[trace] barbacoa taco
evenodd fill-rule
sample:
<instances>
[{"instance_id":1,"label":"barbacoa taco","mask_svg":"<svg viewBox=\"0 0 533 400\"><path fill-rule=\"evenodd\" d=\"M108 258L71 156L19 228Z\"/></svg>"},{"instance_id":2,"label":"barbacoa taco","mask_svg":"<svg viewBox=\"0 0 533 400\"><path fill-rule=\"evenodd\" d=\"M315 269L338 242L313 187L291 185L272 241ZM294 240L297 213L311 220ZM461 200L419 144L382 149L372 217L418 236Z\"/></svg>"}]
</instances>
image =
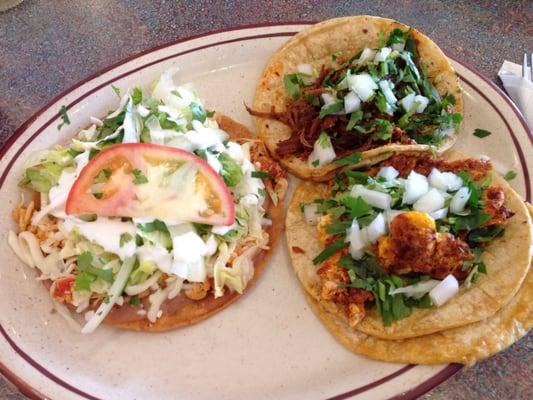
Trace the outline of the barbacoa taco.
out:
<instances>
[{"instance_id":1,"label":"barbacoa taco","mask_svg":"<svg viewBox=\"0 0 533 400\"><path fill-rule=\"evenodd\" d=\"M265 69L256 90L253 106L247 110L256 117L257 132L272 154L292 173L304 179L323 181L332 177L337 169L359 167L376 163L397 152L436 150L439 154L453 145L462 118L463 102L458 79L448 59L434 42L416 30L393 20L369 16L356 16L333 19L317 24L297 34L275 53Z\"/></svg>"},{"instance_id":2,"label":"barbacoa taco","mask_svg":"<svg viewBox=\"0 0 533 400\"><path fill-rule=\"evenodd\" d=\"M453 151L448 151L443 158L407 153L394 156L365 171L345 171L327 184L303 183L296 189L290 204L286 221L287 239L293 266L307 293L326 310L355 330L380 339L405 339L443 331L480 321L495 314L516 295L529 269L532 250L532 230L531 219L524 204L507 182L491 171L490 161L465 159Z\"/></svg>"},{"instance_id":3,"label":"barbacoa taco","mask_svg":"<svg viewBox=\"0 0 533 400\"><path fill-rule=\"evenodd\" d=\"M226 117L206 111L192 86L174 84L170 71L161 76L150 96L137 87L122 98L119 108L101 121L94 119L91 128L81 131L67 147L58 146L40 153L28 160L21 185L34 193L34 200L25 205L24 199L13 212L19 231L9 233L9 243L21 260L38 271L38 278L48 287L59 312L68 317L68 308L86 319L81 332L90 333L102 322L119 328L147 331L161 331L191 324L209 317L241 297L259 277L282 229L283 201L287 184L285 173L268 155L266 148L243 126Z\"/></svg>"}]
</instances>

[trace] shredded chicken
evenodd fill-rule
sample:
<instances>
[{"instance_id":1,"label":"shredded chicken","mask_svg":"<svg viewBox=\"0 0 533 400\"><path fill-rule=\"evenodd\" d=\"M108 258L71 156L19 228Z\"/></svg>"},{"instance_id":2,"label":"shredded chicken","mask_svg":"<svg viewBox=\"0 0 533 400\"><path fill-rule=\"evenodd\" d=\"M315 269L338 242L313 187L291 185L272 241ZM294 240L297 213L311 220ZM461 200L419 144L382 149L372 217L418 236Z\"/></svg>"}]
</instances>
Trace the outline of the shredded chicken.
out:
<instances>
[{"instance_id":1,"label":"shredded chicken","mask_svg":"<svg viewBox=\"0 0 533 400\"><path fill-rule=\"evenodd\" d=\"M28 226L30 225L32 216L35 209L35 205L34 201L30 201L30 202L26 207L24 206L25 202L25 198L23 192L20 195L20 200L16 208L12 209L12 214L13 218L18 225L18 231L20 232L28 230Z\"/></svg>"},{"instance_id":2,"label":"shredded chicken","mask_svg":"<svg viewBox=\"0 0 533 400\"><path fill-rule=\"evenodd\" d=\"M184 291L185 294L189 299L194 300L200 300L206 297L207 294L211 288L211 283L209 279L205 281L207 282L199 282L193 283L191 288Z\"/></svg>"},{"instance_id":3,"label":"shredded chicken","mask_svg":"<svg viewBox=\"0 0 533 400\"><path fill-rule=\"evenodd\" d=\"M487 226L503 224L510 218L514 215L514 212L504 206L505 196L503 189L500 187L491 186L485 190L482 196L482 200L484 203L484 212L491 216L491 219L486 223L482 226Z\"/></svg>"},{"instance_id":4,"label":"shredded chicken","mask_svg":"<svg viewBox=\"0 0 533 400\"><path fill-rule=\"evenodd\" d=\"M448 233L440 233L436 231L435 224L433 220L422 213L416 212L406 212L395 217L390 224L390 234L380 237L375 254L380 265L388 272L398 274L405 274L412 272L429 275L434 278L442 279L451 273L460 280L465 279L472 267L463 269L463 262L474 258L468 244Z\"/></svg>"},{"instance_id":5,"label":"shredded chicken","mask_svg":"<svg viewBox=\"0 0 533 400\"><path fill-rule=\"evenodd\" d=\"M348 252L345 250L337 253L325 261L317 271L317 275L321 278L321 297L325 300L331 301L343 308L351 326L354 326L364 318L365 314L365 302L374 300L371 292L363 289L347 287L345 286L351 282L346 269L339 264L339 260Z\"/></svg>"}]
</instances>

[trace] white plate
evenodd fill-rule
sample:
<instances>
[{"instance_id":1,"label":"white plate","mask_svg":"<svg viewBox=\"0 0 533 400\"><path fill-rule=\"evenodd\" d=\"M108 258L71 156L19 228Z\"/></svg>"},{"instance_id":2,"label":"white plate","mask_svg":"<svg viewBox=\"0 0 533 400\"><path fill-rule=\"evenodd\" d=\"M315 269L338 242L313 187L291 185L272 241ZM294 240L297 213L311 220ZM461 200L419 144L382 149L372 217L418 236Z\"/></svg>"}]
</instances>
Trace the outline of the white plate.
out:
<instances>
[{"instance_id":1,"label":"white plate","mask_svg":"<svg viewBox=\"0 0 533 400\"><path fill-rule=\"evenodd\" d=\"M255 288L241 301L206 321L184 329L158 334L125 332L103 326L93 335L85 336L69 330L64 320L51 312L52 307L46 289L34 280L34 273L21 264L7 246L7 231L15 227L9 215L18 198L17 184L25 157L30 153L67 139L89 124L89 115L101 116L117 105L117 98L109 86L113 84L123 89L140 85L145 87L163 71L171 67L180 67L179 80L194 82L209 108L223 112L252 127L252 121L243 107L243 101L251 103L256 83L269 56L293 34L303 28L303 23L235 29L185 40L149 51L113 66L77 85L42 109L16 132L2 151L0 163L0 255L0 371L14 381L25 394L35 398L78 399L255 398L345 398L355 395L362 399L382 399L400 395L404 398L414 398L441 382L461 367L456 365L420 366L392 364L373 361L350 353L329 334L308 308L299 284L292 271L284 244L280 244L267 270ZM465 90L465 124L457 147L475 156L485 154L493 158L497 170L504 173L513 168L518 175L511 183L523 197L532 198L528 170L533 170L531 139L525 124L507 98L491 83L461 63L454 61ZM58 109L66 104L72 123L58 132ZM484 139L473 137L472 132L475 127L488 129L494 134Z\"/></svg>"}]
</instances>

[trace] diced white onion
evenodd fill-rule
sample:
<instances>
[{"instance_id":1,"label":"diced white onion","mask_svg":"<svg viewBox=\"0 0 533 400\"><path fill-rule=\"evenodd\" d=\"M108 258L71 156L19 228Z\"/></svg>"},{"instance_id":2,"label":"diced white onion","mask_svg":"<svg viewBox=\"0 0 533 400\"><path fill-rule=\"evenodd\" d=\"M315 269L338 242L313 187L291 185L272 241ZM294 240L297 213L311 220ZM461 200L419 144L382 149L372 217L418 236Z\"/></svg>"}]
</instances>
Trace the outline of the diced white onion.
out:
<instances>
[{"instance_id":1,"label":"diced white onion","mask_svg":"<svg viewBox=\"0 0 533 400\"><path fill-rule=\"evenodd\" d=\"M297 67L298 72L304 74L312 76L314 72L313 71L313 67L309 64L298 64Z\"/></svg>"},{"instance_id":2,"label":"diced white onion","mask_svg":"<svg viewBox=\"0 0 533 400\"><path fill-rule=\"evenodd\" d=\"M387 80L383 80L378 83L378 84L385 98L388 103L393 105L397 103L397 99L392 90L393 86L391 81Z\"/></svg>"},{"instance_id":3,"label":"diced white onion","mask_svg":"<svg viewBox=\"0 0 533 400\"><path fill-rule=\"evenodd\" d=\"M333 103L337 100L331 93L325 92L326 93L322 93L321 96L325 106L327 106Z\"/></svg>"},{"instance_id":4,"label":"diced white onion","mask_svg":"<svg viewBox=\"0 0 533 400\"><path fill-rule=\"evenodd\" d=\"M419 95L416 95L414 99L415 104L417 104L417 107L416 112L418 113L422 113L425 109L427 106L429 102L429 100L427 97Z\"/></svg>"},{"instance_id":5,"label":"diced white onion","mask_svg":"<svg viewBox=\"0 0 533 400\"><path fill-rule=\"evenodd\" d=\"M348 78L348 84L351 90L353 90L359 97L362 101L366 101L371 98L374 94L376 89L378 89L378 86L370 75L366 73L361 73L363 74L351 75Z\"/></svg>"},{"instance_id":6,"label":"diced white onion","mask_svg":"<svg viewBox=\"0 0 533 400\"><path fill-rule=\"evenodd\" d=\"M304 207L304 216L307 223L311 225L315 225L318 223L317 204L315 203L309 203L311 204L306 204Z\"/></svg>"},{"instance_id":7,"label":"diced white onion","mask_svg":"<svg viewBox=\"0 0 533 400\"><path fill-rule=\"evenodd\" d=\"M445 218L447 214L448 210L448 208L442 208L440 209L430 213L429 215L434 219L437 220Z\"/></svg>"},{"instance_id":8,"label":"diced white onion","mask_svg":"<svg viewBox=\"0 0 533 400\"><path fill-rule=\"evenodd\" d=\"M137 112L140 116L144 118L148 116L150 114L150 110L149 110L146 108L141 104L140 103L137 107Z\"/></svg>"},{"instance_id":9,"label":"diced white onion","mask_svg":"<svg viewBox=\"0 0 533 400\"><path fill-rule=\"evenodd\" d=\"M365 48L362 52L358 60L358 63L361 63L375 58L376 52L375 50L369 48Z\"/></svg>"},{"instance_id":10,"label":"diced white onion","mask_svg":"<svg viewBox=\"0 0 533 400\"><path fill-rule=\"evenodd\" d=\"M361 104L361 100L359 98L354 92L350 91L344 98L344 109L346 114L349 114L359 109Z\"/></svg>"},{"instance_id":11,"label":"diced white onion","mask_svg":"<svg viewBox=\"0 0 533 400\"><path fill-rule=\"evenodd\" d=\"M382 47L379 52L375 55L374 59L374 63L377 64L377 63L385 61L392 51L393 50L389 47Z\"/></svg>"},{"instance_id":12,"label":"diced white onion","mask_svg":"<svg viewBox=\"0 0 533 400\"><path fill-rule=\"evenodd\" d=\"M359 225L356 219L353 219L351 227L347 231L346 241L350 243L349 247L351 256L356 260L361 259L364 253L363 249L367 246L367 242L364 239L362 235L360 230Z\"/></svg>"},{"instance_id":13,"label":"diced white onion","mask_svg":"<svg viewBox=\"0 0 533 400\"><path fill-rule=\"evenodd\" d=\"M386 105L385 113L391 116L393 116L395 111L397 110L397 107L392 105L388 103Z\"/></svg>"},{"instance_id":14,"label":"diced white onion","mask_svg":"<svg viewBox=\"0 0 533 400\"><path fill-rule=\"evenodd\" d=\"M443 208L445 201L444 197L441 194L436 188L432 188L425 194L416 201L413 205L413 209L420 212L430 213L442 208Z\"/></svg>"},{"instance_id":15,"label":"diced white onion","mask_svg":"<svg viewBox=\"0 0 533 400\"><path fill-rule=\"evenodd\" d=\"M461 212L464 210L465 206L469 199L471 194L468 188L466 187L461 187L455 194L452 199L450 203L450 212L452 213L456 213Z\"/></svg>"},{"instance_id":16,"label":"diced white onion","mask_svg":"<svg viewBox=\"0 0 533 400\"><path fill-rule=\"evenodd\" d=\"M429 292L441 282L438 280L431 279L426 281L422 281L415 284L399 288L389 291L389 294L392 295L403 293L408 297L412 297L416 299L422 298L425 294Z\"/></svg>"},{"instance_id":17,"label":"diced white onion","mask_svg":"<svg viewBox=\"0 0 533 400\"><path fill-rule=\"evenodd\" d=\"M392 50L399 52L403 51L405 47L405 43L403 42L399 43L396 43L391 45Z\"/></svg>"},{"instance_id":18,"label":"diced white onion","mask_svg":"<svg viewBox=\"0 0 533 400\"><path fill-rule=\"evenodd\" d=\"M367 233L367 239L369 243L373 244L377 241L379 237L387 233L387 227L383 213L379 213L376 217L368 226L364 228Z\"/></svg>"},{"instance_id":19,"label":"diced white onion","mask_svg":"<svg viewBox=\"0 0 533 400\"><path fill-rule=\"evenodd\" d=\"M385 217L390 228L390 225L392 221L396 216L405 212L407 211L405 210L386 210L385 213Z\"/></svg>"},{"instance_id":20,"label":"diced white onion","mask_svg":"<svg viewBox=\"0 0 533 400\"><path fill-rule=\"evenodd\" d=\"M449 275L443 280L428 293L432 301L435 306L439 307L445 303L458 293L459 289L459 284L456 278L452 275Z\"/></svg>"},{"instance_id":21,"label":"diced white onion","mask_svg":"<svg viewBox=\"0 0 533 400\"><path fill-rule=\"evenodd\" d=\"M348 71L346 76L337 84L336 89L339 90L344 90L348 89L348 81L347 76L349 75L349 71Z\"/></svg>"},{"instance_id":22,"label":"diced white onion","mask_svg":"<svg viewBox=\"0 0 533 400\"><path fill-rule=\"evenodd\" d=\"M413 108L415 104L415 98L416 94L415 93L411 93L400 100L398 102L404 109L406 112L410 112Z\"/></svg>"},{"instance_id":23,"label":"diced white onion","mask_svg":"<svg viewBox=\"0 0 533 400\"><path fill-rule=\"evenodd\" d=\"M428 180L430 185L443 191L455 191L459 189L463 184L462 178L451 172L440 172L438 169L434 168L428 176Z\"/></svg>"},{"instance_id":24,"label":"diced white onion","mask_svg":"<svg viewBox=\"0 0 533 400\"><path fill-rule=\"evenodd\" d=\"M336 154L334 150L329 137L323 139L320 138L315 141L313 150L309 156L308 160L309 166L313 168L317 168L322 167L332 162L336 158ZM314 165L318 159L318 165Z\"/></svg>"},{"instance_id":25,"label":"diced white onion","mask_svg":"<svg viewBox=\"0 0 533 400\"><path fill-rule=\"evenodd\" d=\"M299 64L297 67L298 72L304 75L303 77L302 75L302 80L305 85L310 85L314 83L316 79L316 75L314 71L314 68L309 64Z\"/></svg>"},{"instance_id":26,"label":"diced white onion","mask_svg":"<svg viewBox=\"0 0 533 400\"><path fill-rule=\"evenodd\" d=\"M387 193L377 191L368 189L361 185L355 185L351 191L351 196L356 197L361 197L365 202L374 207L379 208L385 210L390 209L392 201L392 197Z\"/></svg>"},{"instance_id":27,"label":"diced white onion","mask_svg":"<svg viewBox=\"0 0 533 400\"><path fill-rule=\"evenodd\" d=\"M405 191L403 197L403 204L411 204L415 203L418 199L428 192L429 188L428 182L426 177L413 171L411 171L408 177L405 182Z\"/></svg>"},{"instance_id":28,"label":"diced white onion","mask_svg":"<svg viewBox=\"0 0 533 400\"><path fill-rule=\"evenodd\" d=\"M390 181L394 180L399 174L399 170L398 172L394 167L390 166L384 166L386 167L381 167L377 175L379 177L383 177L385 180Z\"/></svg>"}]
</instances>

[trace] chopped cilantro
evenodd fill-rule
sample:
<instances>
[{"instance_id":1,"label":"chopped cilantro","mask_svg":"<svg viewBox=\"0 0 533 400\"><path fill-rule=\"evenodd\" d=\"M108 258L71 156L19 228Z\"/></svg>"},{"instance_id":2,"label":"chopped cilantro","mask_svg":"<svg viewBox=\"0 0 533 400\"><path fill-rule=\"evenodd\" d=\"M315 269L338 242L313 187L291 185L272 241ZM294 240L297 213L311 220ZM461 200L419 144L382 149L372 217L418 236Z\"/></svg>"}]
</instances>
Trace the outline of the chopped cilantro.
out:
<instances>
[{"instance_id":1,"label":"chopped cilantro","mask_svg":"<svg viewBox=\"0 0 533 400\"><path fill-rule=\"evenodd\" d=\"M388 39L386 43L387 46L390 46L394 44L400 43L404 43L406 39L406 38L409 34L409 31L405 32L398 28L395 28L390 34Z\"/></svg>"},{"instance_id":2,"label":"chopped cilantro","mask_svg":"<svg viewBox=\"0 0 533 400\"><path fill-rule=\"evenodd\" d=\"M321 160L317 159L315 160L311 163L313 167L318 167L320 163L320 161Z\"/></svg>"},{"instance_id":3,"label":"chopped cilantro","mask_svg":"<svg viewBox=\"0 0 533 400\"><path fill-rule=\"evenodd\" d=\"M346 196L341 200L344 205L349 209L350 213L350 218L354 219L355 218L359 218L363 216L371 214L374 209L360 197L356 197Z\"/></svg>"},{"instance_id":4,"label":"chopped cilantro","mask_svg":"<svg viewBox=\"0 0 533 400\"><path fill-rule=\"evenodd\" d=\"M322 149L326 149L332 147L331 141L328 135L325 131L322 131L319 136L317 140L317 141L319 145Z\"/></svg>"},{"instance_id":5,"label":"chopped cilantro","mask_svg":"<svg viewBox=\"0 0 533 400\"><path fill-rule=\"evenodd\" d=\"M473 135L479 138L483 138L488 136L492 134L493 133L487 130L476 128L473 133Z\"/></svg>"},{"instance_id":6,"label":"chopped cilantro","mask_svg":"<svg viewBox=\"0 0 533 400\"><path fill-rule=\"evenodd\" d=\"M112 269L106 269L96 268L92 266L93 258L92 254L86 251L79 255L77 261L78 268L80 272L76 279L75 283L74 290L85 290L90 291L90 284L98 278L105 280L106 282L113 283L113 273Z\"/></svg>"},{"instance_id":7,"label":"chopped cilantro","mask_svg":"<svg viewBox=\"0 0 533 400\"><path fill-rule=\"evenodd\" d=\"M339 51L332 53L331 57L332 61L332 62L336 62L339 56L340 56L340 52Z\"/></svg>"},{"instance_id":8,"label":"chopped cilantro","mask_svg":"<svg viewBox=\"0 0 533 400\"><path fill-rule=\"evenodd\" d=\"M471 247L477 243L489 242L498 237L501 237L505 231L504 227L499 225L494 226L477 228L469 232L468 237L468 242Z\"/></svg>"},{"instance_id":9,"label":"chopped cilantro","mask_svg":"<svg viewBox=\"0 0 533 400\"><path fill-rule=\"evenodd\" d=\"M330 224L326 226L326 232L331 235L344 234L345 234L347 229L350 227L351 223L350 221L343 221L336 223Z\"/></svg>"},{"instance_id":10,"label":"chopped cilantro","mask_svg":"<svg viewBox=\"0 0 533 400\"><path fill-rule=\"evenodd\" d=\"M111 87L115 94L120 98L121 90L117 86L113 85L111 85Z\"/></svg>"},{"instance_id":11,"label":"chopped cilantro","mask_svg":"<svg viewBox=\"0 0 533 400\"><path fill-rule=\"evenodd\" d=\"M319 113L319 118L323 118L327 115L335 114L344 110L344 105L343 101L338 100L328 105L324 105L321 109Z\"/></svg>"},{"instance_id":12,"label":"chopped cilantro","mask_svg":"<svg viewBox=\"0 0 533 400\"><path fill-rule=\"evenodd\" d=\"M87 251L84 252L78 256L77 263L78 267L81 271L85 271L86 270L91 266L93 259L93 257L91 253Z\"/></svg>"},{"instance_id":13,"label":"chopped cilantro","mask_svg":"<svg viewBox=\"0 0 533 400\"><path fill-rule=\"evenodd\" d=\"M192 118L193 120L197 120L203 123L206 120L207 116L206 112L204 108L201 104L195 102L191 102L190 106L192 113Z\"/></svg>"},{"instance_id":14,"label":"chopped cilantro","mask_svg":"<svg viewBox=\"0 0 533 400\"><path fill-rule=\"evenodd\" d=\"M265 189L261 188L259 188L258 191L259 195L264 198L268 197L267 196L267 193Z\"/></svg>"},{"instance_id":15,"label":"chopped cilantro","mask_svg":"<svg viewBox=\"0 0 533 400\"><path fill-rule=\"evenodd\" d=\"M356 124L362 120L363 116L363 112L362 110L358 110L352 113L351 112L350 118L346 127L346 130L349 131L353 129Z\"/></svg>"},{"instance_id":16,"label":"chopped cilantro","mask_svg":"<svg viewBox=\"0 0 533 400\"><path fill-rule=\"evenodd\" d=\"M119 243L120 247L123 247L126 243L130 242L133 238L133 237L129 232L128 234L127 232L120 235L120 239Z\"/></svg>"},{"instance_id":17,"label":"chopped cilantro","mask_svg":"<svg viewBox=\"0 0 533 400\"><path fill-rule=\"evenodd\" d=\"M133 89L131 97L133 104L137 105L141 103L143 98L143 94L141 89L137 87Z\"/></svg>"},{"instance_id":18,"label":"chopped cilantro","mask_svg":"<svg viewBox=\"0 0 533 400\"><path fill-rule=\"evenodd\" d=\"M271 179L273 178L271 174L269 172L263 171L253 171L252 170L251 175L254 178L267 179Z\"/></svg>"},{"instance_id":19,"label":"chopped cilantro","mask_svg":"<svg viewBox=\"0 0 533 400\"><path fill-rule=\"evenodd\" d=\"M304 86L303 78L307 76L306 74L295 73L293 74L288 74L284 76L283 81L284 87L291 97L294 100L298 99L300 95L300 87Z\"/></svg>"},{"instance_id":20,"label":"chopped cilantro","mask_svg":"<svg viewBox=\"0 0 533 400\"><path fill-rule=\"evenodd\" d=\"M479 227L490 220L491 216L481 211L477 210L468 215L464 216L456 216L448 218L449 221L453 228L454 232L457 232L462 230L466 230L470 231L474 229Z\"/></svg>"},{"instance_id":21,"label":"chopped cilantro","mask_svg":"<svg viewBox=\"0 0 533 400\"><path fill-rule=\"evenodd\" d=\"M129 304L133 305L137 305L140 304L140 298L136 295L130 297Z\"/></svg>"},{"instance_id":22,"label":"chopped cilantro","mask_svg":"<svg viewBox=\"0 0 533 400\"><path fill-rule=\"evenodd\" d=\"M328 213L335 219L339 219L346 211L346 207L342 206L335 206L337 207L332 207L327 210Z\"/></svg>"},{"instance_id":23,"label":"chopped cilantro","mask_svg":"<svg viewBox=\"0 0 533 400\"><path fill-rule=\"evenodd\" d=\"M504 175L504 179L507 181L510 181L514 179L517 175L517 173L515 171L511 170Z\"/></svg>"},{"instance_id":24,"label":"chopped cilantro","mask_svg":"<svg viewBox=\"0 0 533 400\"><path fill-rule=\"evenodd\" d=\"M194 150L194 153L202 159L207 161L207 151L204 149L196 149L198 150Z\"/></svg>"},{"instance_id":25,"label":"chopped cilantro","mask_svg":"<svg viewBox=\"0 0 533 400\"><path fill-rule=\"evenodd\" d=\"M390 121L383 119L375 119L374 121L374 125L378 128L376 132L372 137L376 140L388 140L392 137L393 127L392 123Z\"/></svg>"},{"instance_id":26,"label":"chopped cilantro","mask_svg":"<svg viewBox=\"0 0 533 400\"><path fill-rule=\"evenodd\" d=\"M113 271L111 268L107 269L96 268L94 267L90 267L88 272L89 272L101 279L109 283L113 283Z\"/></svg>"},{"instance_id":27,"label":"chopped cilantro","mask_svg":"<svg viewBox=\"0 0 533 400\"><path fill-rule=\"evenodd\" d=\"M142 231L146 233L154 232L155 231L159 231L165 233L169 233L168 229L166 225L163 221L157 219L152 222L146 223L137 224L137 227Z\"/></svg>"},{"instance_id":28,"label":"chopped cilantro","mask_svg":"<svg viewBox=\"0 0 533 400\"><path fill-rule=\"evenodd\" d=\"M66 109L65 105L60 106L59 115L61 118L62 122L58 125L57 129L60 130L65 124L67 125L71 124L69 123L71 122L67 113L67 109Z\"/></svg>"},{"instance_id":29,"label":"chopped cilantro","mask_svg":"<svg viewBox=\"0 0 533 400\"><path fill-rule=\"evenodd\" d=\"M143 174L141 170L137 169L133 169L131 173L135 176L134 177L133 183L136 185L144 184L148 182L148 179Z\"/></svg>"},{"instance_id":30,"label":"chopped cilantro","mask_svg":"<svg viewBox=\"0 0 533 400\"><path fill-rule=\"evenodd\" d=\"M355 152L351 154L342 158L335 160L334 163L339 165L343 165L356 164L360 162L362 154L359 152Z\"/></svg>"},{"instance_id":31,"label":"chopped cilantro","mask_svg":"<svg viewBox=\"0 0 533 400\"><path fill-rule=\"evenodd\" d=\"M313 264L318 264L324 261L335 253L343 248L349 244L345 242L344 238L342 238L338 240L329 245L319 254L313 259Z\"/></svg>"},{"instance_id":32,"label":"chopped cilantro","mask_svg":"<svg viewBox=\"0 0 533 400\"><path fill-rule=\"evenodd\" d=\"M96 280L96 276L92 274L85 272L81 272L76 278L74 288L75 291L91 291L90 287L91 283L95 281Z\"/></svg>"},{"instance_id":33,"label":"chopped cilantro","mask_svg":"<svg viewBox=\"0 0 533 400\"><path fill-rule=\"evenodd\" d=\"M376 95L376 103L375 103L377 107L381 113L386 113L388 104L384 95L380 92L379 91Z\"/></svg>"}]
</instances>

